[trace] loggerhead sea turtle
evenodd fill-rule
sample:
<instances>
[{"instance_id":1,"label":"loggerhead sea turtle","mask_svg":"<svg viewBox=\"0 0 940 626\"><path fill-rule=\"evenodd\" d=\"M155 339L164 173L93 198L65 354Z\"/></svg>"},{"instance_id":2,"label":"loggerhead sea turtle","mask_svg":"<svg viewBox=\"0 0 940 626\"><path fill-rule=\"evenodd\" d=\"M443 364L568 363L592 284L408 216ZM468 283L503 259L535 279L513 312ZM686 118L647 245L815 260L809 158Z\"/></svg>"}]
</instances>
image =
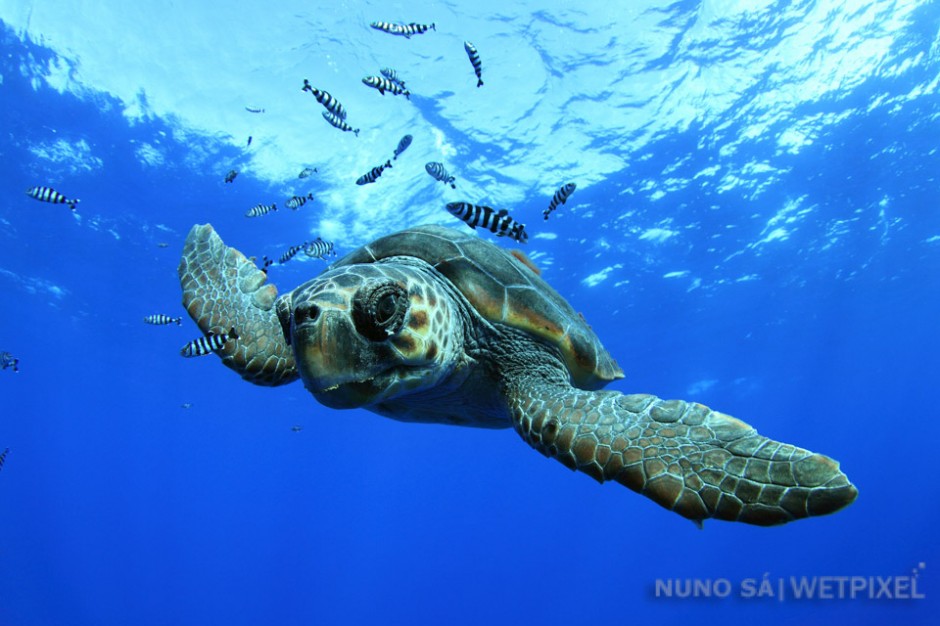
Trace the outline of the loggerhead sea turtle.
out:
<instances>
[{"instance_id":1,"label":"loggerhead sea turtle","mask_svg":"<svg viewBox=\"0 0 940 626\"><path fill-rule=\"evenodd\" d=\"M769 526L836 511L853 502L858 492L831 458L763 437L744 422L696 403L597 390L623 374L582 317L527 265L495 245L470 234L436 226L424 226L385 236L348 254L319 275L281 297L259 269L236 250L226 246L210 225L194 225L187 238L179 268L184 306L205 334L236 328L239 336L219 350L223 363L254 384L276 386L300 379L319 402L332 408L363 408L398 420L502 428L512 426L534 449L600 481L615 480L698 524L708 517Z\"/></svg>"}]
</instances>

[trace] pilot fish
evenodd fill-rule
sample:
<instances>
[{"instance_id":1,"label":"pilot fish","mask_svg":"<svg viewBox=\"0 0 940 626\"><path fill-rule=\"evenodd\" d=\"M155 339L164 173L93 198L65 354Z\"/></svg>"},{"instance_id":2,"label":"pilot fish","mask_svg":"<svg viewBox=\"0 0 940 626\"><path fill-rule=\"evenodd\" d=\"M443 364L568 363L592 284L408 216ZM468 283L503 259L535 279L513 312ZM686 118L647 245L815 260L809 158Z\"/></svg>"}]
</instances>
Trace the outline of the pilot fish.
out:
<instances>
[{"instance_id":1,"label":"pilot fish","mask_svg":"<svg viewBox=\"0 0 940 626\"><path fill-rule=\"evenodd\" d=\"M307 244L304 250L305 254L309 257L325 260L325 256L336 256L333 242L328 242L323 240L318 236L316 240Z\"/></svg>"},{"instance_id":2,"label":"pilot fish","mask_svg":"<svg viewBox=\"0 0 940 626\"><path fill-rule=\"evenodd\" d=\"M264 113L265 110L262 108L258 108L245 106L245 110L251 113Z\"/></svg>"},{"instance_id":3,"label":"pilot fish","mask_svg":"<svg viewBox=\"0 0 940 626\"><path fill-rule=\"evenodd\" d=\"M428 25L413 23L413 22L406 25L399 25L400 33L407 38L415 34L422 34L426 32L430 29L436 30L436 24L434 23Z\"/></svg>"},{"instance_id":4,"label":"pilot fish","mask_svg":"<svg viewBox=\"0 0 940 626\"><path fill-rule=\"evenodd\" d=\"M181 326L182 321L182 317L172 317L162 314L152 314L154 315L149 315L144 318L145 323L153 325L166 325L174 323Z\"/></svg>"},{"instance_id":5,"label":"pilot fish","mask_svg":"<svg viewBox=\"0 0 940 626\"><path fill-rule=\"evenodd\" d=\"M398 144L394 152L393 160L397 160L397 157L409 147L412 142L412 135L408 134L403 137Z\"/></svg>"},{"instance_id":6,"label":"pilot fish","mask_svg":"<svg viewBox=\"0 0 940 626\"><path fill-rule=\"evenodd\" d=\"M543 211L544 220L547 220L552 212L556 209L559 204L564 204L568 198L574 191L576 188L576 183L568 183L557 190L549 204L548 208Z\"/></svg>"},{"instance_id":7,"label":"pilot fish","mask_svg":"<svg viewBox=\"0 0 940 626\"><path fill-rule=\"evenodd\" d=\"M454 189L456 189L455 181L455 177L449 174L441 162L430 162L425 165L427 173L437 180L449 185Z\"/></svg>"},{"instance_id":8,"label":"pilot fish","mask_svg":"<svg viewBox=\"0 0 940 626\"><path fill-rule=\"evenodd\" d=\"M298 177L302 179L310 176L314 173L318 172L318 168L310 168L308 167L303 169L300 173Z\"/></svg>"},{"instance_id":9,"label":"pilot fish","mask_svg":"<svg viewBox=\"0 0 940 626\"><path fill-rule=\"evenodd\" d=\"M421 34L431 29L437 30L435 24L426 25L414 23L404 24L396 24L378 21L370 24L372 28L394 35L400 35L409 38L415 34Z\"/></svg>"},{"instance_id":10,"label":"pilot fish","mask_svg":"<svg viewBox=\"0 0 940 626\"><path fill-rule=\"evenodd\" d=\"M300 251L305 249L308 244L306 241L298 245L291 246L288 251L281 255L278 262L280 264L285 264L295 256Z\"/></svg>"},{"instance_id":11,"label":"pilot fish","mask_svg":"<svg viewBox=\"0 0 940 626\"><path fill-rule=\"evenodd\" d=\"M219 350L231 339L238 339L239 336L233 326L227 333L215 334L209 334L194 340L185 345L180 351L180 354L185 357L190 357L203 356Z\"/></svg>"},{"instance_id":12,"label":"pilot fish","mask_svg":"<svg viewBox=\"0 0 940 626\"><path fill-rule=\"evenodd\" d=\"M287 200L285 204L289 208L293 210L297 210L302 206L309 200L311 201L315 199L312 192L304 196L294 196Z\"/></svg>"},{"instance_id":13,"label":"pilot fish","mask_svg":"<svg viewBox=\"0 0 940 626\"><path fill-rule=\"evenodd\" d=\"M353 131L357 136L361 129L355 129L343 120L328 111L324 111L322 114L324 118L328 122L335 127L345 132Z\"/></svg>"},{"instance_id":14,"label":"pilot fish","mask_svg":"<svg viewBox=\"0 0 940 626\"><path fill-rule=\"evenodd\" d=\"M6 460L8 454L10 450L11 449L7 447L1 452L0 453L0 468L1 470Z\"/></svg>"},{"instance_id":15,"label":"pilot fish","mask_svg":"<svg viewBox=\"0 0 940 626\"><path fill-rule=\"evenodd\" d=\"M15 357L9 352L4 351L0 353L0 370L4 370L11 367L14 373L18 373L18 365L19 359Z\"/></svg>"},{"instance_id":16,"label":"pilot fish","mask_svg":"<svg viewBox=\"0 0 940 626\"><path fill-rule=\"evenodd\" d=\"M225 183L232 183L237 176L238 174L239 173L235 170L231 170L226 174L225 179Z\"/></svg>"},{"instance_id":17,"label":"pilot fish","mask_svg":"<svg viewBox=\"0 0 940 626\"><path fill-rule=\"evenodd\" d=\"M370 22L370 26L375 29L394 35L403 35L402 29L402 25L380 21Z\"/></svg>"},{"instance_id":18,"label":"pilot fish","mask_svg":"<svg viewBox=\"0 0 940 626\"><path fill-rule=\"evenodd\" d=\"M71 210L75 210L77 204L81 201L78 199L69 199L62 194L49 187L41 186L34 186L26 190L26 194L35 199L40 201L52 203L60 203L67 204Z\"/></svg>"},{"instance_id":19,"label":"pilot fish","mask_svg":"<svg viewBox=\"0 0 940 626\"><path fill-rule=\"evenodd\" d=\"M386 168L391 168L392 166L390 160L387 160L385 164L373 168L367 173L357 179L356 184L359 185L374 183Z\"/></svg>"},{"instance_id":20,"label":"pilot fish","mask_svg":"<svg viewBox=\"0 0 940 626\"><path fill-rule=\"evenodd\" d=\"M481 77L482 73L482 66L477 49L473 45L472 43L465 41L464 46L478 80L477 87L480 87L484 84Z\"/></svg>"},{"instance_id":21,"label":"pilot fish","mask_svg":"<svg viewBox=\"0 0 940 626\"><path fill-rule=\"evenodd\" d=\"M393 82L399 85L404 89L406 88L404 81L400 79L398 75L396 70L389 68L384 68L379 71L384 77Z\"/></svg>"},{"instance_id":22,"label":"pilot fish","mask_svg":"<svg viewBox=\"0 0 940 626\"><path fill-rule=\"evenodd\" d=\"M472 228L482 227L499 236L505 236L520 243L525 243L528 237L524 225L516 221L508 215L508 211L504 209L497 211L490 207L472 204L465 202L454 202L446 205L447 210L453 215L459 218Z\"/></svg>"},{"instance_id":23,"label":"pilot fish","mask_svg":"<svg viewBox=\"0 0 940 626\"><path fill-rule=\"evenodd\" d=\"M245 214L246 217L256 217L264 215L271 211L277 211L276 202L275 204L269 205L259 204L255 206L248 210Z\"/></svg>"},{"instance_id":24,"label":"pilot fish","mask_svg":"<svg viewBox=\"0 0 940 626\"><path fill-rule=\"evenodd\" d=\"M345 120L348 115L342 106L332 95L325 91L313 88L307 79L304 79L303 91L309 91L327 110L340 119Z\"/></svg>"},{"instance_id":25,"label":"pilot fish","mask_svg":"<svg viewBox=\"0 0 940 626\"><path fill-rule=\"evenodd\" d=\"M404 89L396 83L386 78L374 76L369 76L362 79L363 83L376 89L383 95L384 95L386 91L395 95L405 95L410 101L410 92Z\"/></svg>"}]
</instances>

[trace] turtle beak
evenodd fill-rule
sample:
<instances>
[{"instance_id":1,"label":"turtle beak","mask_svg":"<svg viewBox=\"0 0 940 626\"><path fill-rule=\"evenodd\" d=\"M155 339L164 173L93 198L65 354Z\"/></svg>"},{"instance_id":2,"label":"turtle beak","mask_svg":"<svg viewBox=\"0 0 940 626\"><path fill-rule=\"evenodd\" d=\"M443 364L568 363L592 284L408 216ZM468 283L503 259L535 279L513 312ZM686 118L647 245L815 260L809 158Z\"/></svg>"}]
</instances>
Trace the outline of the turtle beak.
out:
<instances>
[{"instance_id":1,"label":"turtle beak","mask_svg":"<svg viewBox=\"0 0 940 626\"><path fill-rule=\"evenodd\" d=\"M356 408L372 403L380 391L371 381L377 372L375 358L369 359L370 347L353 326L346 311L333 308L321 308L311 303L295 309L291 326L292 345L299 374L307 388L319 402L332 408Z\"/></svg>"}]
</instances>

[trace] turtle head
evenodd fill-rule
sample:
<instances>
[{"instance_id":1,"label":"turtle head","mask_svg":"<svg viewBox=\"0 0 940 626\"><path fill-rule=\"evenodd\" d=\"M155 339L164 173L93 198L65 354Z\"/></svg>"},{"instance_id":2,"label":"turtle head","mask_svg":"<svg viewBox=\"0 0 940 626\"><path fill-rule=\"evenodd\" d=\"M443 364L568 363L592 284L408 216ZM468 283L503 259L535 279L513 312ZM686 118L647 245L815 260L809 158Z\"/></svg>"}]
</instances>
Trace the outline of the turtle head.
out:
<instances>
[{"instance_id":1,"label":"turtle head","mask_svg":"<svg viewBox=\"0 0 940 626\"><path fill-rule=\"evenodd\" d=\"M279 302L278 313L292 348L299 373L307 388L322 404L335 408L366 407L435 387L453 371L463 348L463 323L453 301L430 272L413 265L391 261L345 266L328 271L296 289L290 298Z\"/></svg>"}]
</instances>

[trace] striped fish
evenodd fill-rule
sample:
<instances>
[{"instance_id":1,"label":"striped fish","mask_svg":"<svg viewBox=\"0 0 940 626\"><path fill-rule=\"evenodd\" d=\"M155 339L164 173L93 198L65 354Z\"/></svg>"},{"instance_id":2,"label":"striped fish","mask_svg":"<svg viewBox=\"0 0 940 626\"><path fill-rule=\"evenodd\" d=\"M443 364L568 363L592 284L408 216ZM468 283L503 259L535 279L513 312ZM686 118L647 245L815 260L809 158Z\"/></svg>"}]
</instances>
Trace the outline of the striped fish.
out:
<instances>
[{"instance_id":1,"label":"striped fish","mask_svg":"<svg viewBox=\"0 0 940 626\"><path fill-rule=\"evenodd\" d=\"M330 112L342 120L346 120L347 114L343 107L332 95L325 91L313 88L307 79L304 79L303 91L308 91Z\"/></svg>"},{"instance_id":2,"label":"striped fish","mask_svg":"<svg viewBox=\"0 0 940 626\"><path fill-rule=\"evenodd\" d=\"M18 373L19 371L18 367L19 359L15 357L9 352L4 351L0 353L0 370L4 370L11 367L14 373Z\"/></svg>"},{"instance_id":3,"label":"striped fish","mask_svg":"<svg viewBox=\"0 0 940 626\"><path fill-rule=\"evenodd\" d=\"M481 87L483 84L482 77L482 66L477 49L473 45L472 43L465 41L464 46L478 80L477 87Z\"/></svg>"},{"instance_id":4,"label":"striped fish","mask_svg":"<svg viewBox=\"0 0 940 626\"><path fill-rule=\"evenodd\" d=\"M264 215L272 211L277 211L276 203L271 205L258 204L247 211L245 215L247 217L256 217Z\"/></svg>"},{"instance_id":5,"label":"striped fish","mask_svg":"<svg viewBox=\"0 0 940 626\"><path fill-rule=\"evenodd\" d=\"M298 245L291 246L288 251L281 255L278 262L280 264L285 264L290 260L299 252L307 247L308 243L306 241Z\"/></svg>"},{"instance_id":6,"label":"striped fish","mask_svg":"<svg viewBox=\"0 0 940 626\"><path fill-rule=\"evenodd\" d=\"M262 108L258 108L245 106L245 110L251 113L263 113L266 111Z\"/></svg>"},{"instance_id":7,"label":"striped fish","mask_svg":"<svg viewBox=\"0 0 940 626\"><path fill-rule=\"evenodd\" d=\"M345 132L353 131L357 136L361 129L354 129L342 119L336 116L328 111L324 111L322 114L325 120L333 126Z\"/></svg>"},{"instance_id":8,"label":"striped fish","mask_svg":"<svg viewBox=\"0 0 940 626\"><path fill-rule=\"evenodd\" d=\"M406 87L404 81L400 79L396 70L389 68L384 68L379 71L383 76L394 83L399 84L404 90Z\"/></svg>"},{"instance_id":9,"label":"striped fish","mask_svg":"<svg viewBox=\"0 0 940 626\"><path fill-rule=\"evenodd\" d=\"M307 196L293 196L285 203L287 207L293 210L297 210L298 209L305 204L308 200L313 201L314 199L312 192L307 194Z\"/></svg>"},{"instance_id":10,"label":"striped fish","mask_svg":"<svg viewBox=\"0 0 940 626\"><path fill-rule=\"evenodd\" d=\"M408 38L415 34L422 34L426 32L430 29L436 30L436 24L434 23L428 25L413 23L413 22L406 25L399 25L400 32L398 33Z\"/></svg>"},{"instance_id":11,"label":"striped fish","mask_svg":"<svg viewBox=\"0 0 940 626\"><path fill-rule=\"evenodd\" d=\"M357 179L356 184L359 185L374 183L386 168L391 168L392 166L390 160L387 160L385 164L373 168L367 173Z\"/></svg>"},{"instance_id":12,"label":"striped fish","mask_svg":"<svg viewBox=\"0 0 940 626\"><path fill-rule=\"evenodd\" d=\"M455 181L455 177L449 174L441 162L430 162L425 165L427 173L437 180L449 185L454 189L456 189Z\"/></svg>"},{"instance_id":13,"label":"striped fish","mask_svg":"<svg viewBox=\"0 0 940 626\"><path fill-rule=\"evenodd\" d=\"M225 179L225 183L232 183L237 176L238 174L239 173L235 170L231 170L226 174Z\"/></svg>"},{"instance_id":14,"label":"striped fish","mask_svg":"<svg viewBox=\"0 0 940 626\"><path fill-rule=\"evenodd\" d=\"M451 214L465 222L469 226L475 229L479 226L499 236L505 236L520 243L526 243L528 236L524 229L524 225L516 221L508 215L508 211L504 209L497 211L490 207L472 204L465 202L456 202L447 204L447 209Z\"/></svg>"},{"instance_id":15,"label":"striped fish","mask_svg":"<svg viewBox=\"0 0 940 626\"><path fill-rule=\"evenodd\" d=\"M406 134L400 141L394 152L393 160L397 160L397 157L402 153L409 147L412 142L412 135Z\"/></svg>"},{"instance_id":16,"label":"striped fish","mask_svg":"<svg viewBox=\"0 0 940 626\"><path fill-rule=\"evenodd\" d=\"M576 183L567 183L556 191L547 209L543 211L544 220L548 220L550 214L556 209L559 204L564 204L570 195L576 190Z\"/></svg>"},{"instance_id":17,"label":"striped fish","mask_svg":"<svg viewBox=\"0 0 940 626\"><path fill-rule=\"evenodd\" d=\"M318 168L310 168L308 167L303 169L300 173L298 177L302 179L310 176L314 173L318 172Z\"/></svg>"},{"instance_id":18,"label":"striped fish","mask_svg":"<svg viewBox=\"0 0 940 626\"><path fill-rule=\"evenodd\" d=\"M1 452L0 453L0 468L1 470L6 460L8 454L10 450L11 449L7 447Z\"/></svg>"},{"instance_id":19,"label":"striped fish","mask_svg":"<svg viewBox=\"0 0 940 626\"><path fill-rule=\"evenodd\" d=\"M75 210L77 204L81 201L78 199L69 199L62 194L49 187L41 186L34 186L26 190L26 194L35 199L40 201L52 203L60 203L67 204L71 210Z\"/></svg>"},{"instance_id":20,"label":"striped fish","mask_svg":"<svg viewBox=\"0 0 940 626\"><path fill-rule=\"evenodd\" d=\"M319 236L315 241L308 243L304 251L308 257L324 260L326 256L336 256L333 242L329 242L322 240Z\"/></svg>"},{"instance_id":21,"label":"striped fish","mask_svg":"<svg viewBox=\"0 0 940 626\"><path fill-rule=\"evenodd\" d=\"M238 339L239 337L233 326L227 333L215 334L209 334L194 340L185 345L180 351L181 356L189 358L190 357L203 356L222 349L225 343L232 339Z\"/></svg>"},{"instance_id":22,"label":"striped fish","mask_svg":"<svg viewBox=\"0 0 940 626\"><path fill-rule=\"evenodd\" d=\"M174 323L181 326L182 321L182 317L172 317L162 314L153 314L145 317L143 321L148 324L155 325L168 325Z\"/></svg>"},{"instance_id":23,"label":"striped fish","mask_svg":"<svg viewBox=\"0 0 940 626\"><path fill-rule=\"evenodd\" d=\"M404 35L402 29L402 25L380 21L370 22L370 26L375 29L394 35Z\"/></svg>"},{"instance_id":24,"label":"striped fish","mask_svg":"<svg viewBox=\"0 0 940 626\"><path fill-rule=\"evenodd\" d=\"M405 95L410 101L410 92L402 87L386 78L374 76L369 76L362 79L363 83L376 89L384 96L386 91L395 95Z\"/></svg>"}]
</instances>

